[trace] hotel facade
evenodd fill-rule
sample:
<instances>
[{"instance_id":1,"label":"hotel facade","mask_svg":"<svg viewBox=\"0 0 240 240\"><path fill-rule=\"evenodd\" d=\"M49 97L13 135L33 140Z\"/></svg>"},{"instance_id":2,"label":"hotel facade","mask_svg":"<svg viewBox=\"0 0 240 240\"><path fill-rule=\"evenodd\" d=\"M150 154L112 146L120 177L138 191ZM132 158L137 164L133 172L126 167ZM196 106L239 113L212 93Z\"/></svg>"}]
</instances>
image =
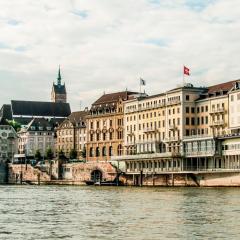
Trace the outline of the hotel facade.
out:
<instances>
[{"instance_id":1,"label":"hotel facade","mask_svg":"<svg viewBox=\"0 0 240 240\"><path fill-rule=\"evenodd\" d=\"M110 158L114 162L123 163L123 171L127 174L132 175L136 184L140 184L142 176L142 174L159 174L180 172L213 171L236 171L240 170L240 136L239 132L240 128L240 81L236 80L208 87L195 87L191 84L186 84L185 86L173 89L157 95L140 97L133 99L124 102L124 128L123 155Z\"/></svg>"}]
</instances>

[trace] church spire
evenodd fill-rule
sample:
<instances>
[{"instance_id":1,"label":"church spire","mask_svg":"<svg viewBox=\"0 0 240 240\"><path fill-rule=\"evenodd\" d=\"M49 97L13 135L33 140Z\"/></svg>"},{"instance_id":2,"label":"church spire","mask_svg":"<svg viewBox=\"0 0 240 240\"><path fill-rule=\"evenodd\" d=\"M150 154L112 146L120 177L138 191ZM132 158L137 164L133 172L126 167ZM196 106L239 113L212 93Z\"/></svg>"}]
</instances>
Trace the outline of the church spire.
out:
<instances>
[{"instance_id":1,"label":"church spire","mask_svg":"<svg viewBox=\"0 0 240 240\"><path fill-rule=\"evenodd\" d=\"M61 81L62 77L61 79L60 65L59 65L58 78L57 77L58 83L58 85L61 86Z\"/></svg>"}]
</instances>

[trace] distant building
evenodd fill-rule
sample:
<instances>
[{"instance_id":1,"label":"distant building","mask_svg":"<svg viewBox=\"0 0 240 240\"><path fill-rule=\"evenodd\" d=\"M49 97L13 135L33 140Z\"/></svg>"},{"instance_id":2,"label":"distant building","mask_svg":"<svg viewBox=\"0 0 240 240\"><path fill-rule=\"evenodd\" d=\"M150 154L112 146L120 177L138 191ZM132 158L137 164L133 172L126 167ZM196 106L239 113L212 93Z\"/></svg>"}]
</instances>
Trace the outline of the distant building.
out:
<instances>
[{"instance_id":1,"label":"distant building","mask_svg":"<svg viewBox=\"0 0 240 240\"><path fill-rule=\"evenodd\" d=\"M123 140L124 136L123 133L124 129L123 122L123 102L132 98L136 98L140 94L135 92L123 91L124 92L119 92L107 94L102 95L98 100L93 103L91 107L89 116L87 116L87 133L88 137L87 144L87 161L106 161L110 160L111 156L123 155Z\"/></svg>"},{"instance_id":2,"label":"distant building","mask_svg":"<svg viewBox=\"0 0 240 240\"><path fill-rule=\"evenodd\" d=\"M55 123L53 119L48 120L43 118L33 118L29 124L21 129L18 133L19 137L20 137L18 143L18 152L21 154L26 154L26 156L34 156L38 149L43 157L46 153L47 149L50 148L54 153L54 128L56 125L56 121Z\"/></svg>"},{"instance_id":3,"label":"distant building","mask_svg":"<svg viewBox=\"0 0 240 240\"><path fill-rule=\"evenodd\" d=\"M70 151L73 149L77 151L77 158L81 160L82 156L86 150L87 135L86 130L86 116L90 113L86 110L82 111L74 112L66 119L60 124L56 131L57 140L56 141L56 152L63 151L66 157L69 157Z\"/></svg>"},{"instance_id":4,"label":"distant building","mask_svg":"<svg viewBox=\"0 0 240 240\"><path fill-rule=\"evenodd\" d=\"M57 81L57 84L53 83L52 91L51 96L52 102L65 103L67 102L67 96L65 84L66 83L62 84L61 79L62 79L61 76L60 67L59 69Z\"/></svg>"}]
</instances>

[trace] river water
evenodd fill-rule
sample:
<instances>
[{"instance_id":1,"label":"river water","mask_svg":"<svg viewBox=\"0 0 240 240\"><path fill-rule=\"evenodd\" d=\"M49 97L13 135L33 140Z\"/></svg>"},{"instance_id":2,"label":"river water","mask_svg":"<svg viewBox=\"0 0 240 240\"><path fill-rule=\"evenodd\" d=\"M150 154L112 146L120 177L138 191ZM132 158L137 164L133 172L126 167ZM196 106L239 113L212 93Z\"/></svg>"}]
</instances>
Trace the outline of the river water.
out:
<instances>
[{"instance_id":1,"label":"river water","mask_svg":"<svg viewBox=\"0 0 240 240\"><path fill-rule=\"evenodd\" d=\"M120 187L94 187L50 186L0 186L0 239L6 240L25 239L73 239L80 240L99 239L103 240L114 239L134 240L185 239L240 239L240 188L142 188Z\"/></svg>"}]
</instances>

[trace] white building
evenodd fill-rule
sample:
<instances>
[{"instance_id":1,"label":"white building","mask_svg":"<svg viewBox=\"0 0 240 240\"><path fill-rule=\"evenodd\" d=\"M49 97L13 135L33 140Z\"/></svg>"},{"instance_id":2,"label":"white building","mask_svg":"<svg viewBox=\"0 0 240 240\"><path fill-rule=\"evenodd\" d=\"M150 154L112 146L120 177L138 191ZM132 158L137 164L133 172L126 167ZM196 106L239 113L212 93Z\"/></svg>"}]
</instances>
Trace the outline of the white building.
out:
<instances>
[{"instance_id":1,"label":"white building","mask_svg":"<svg viewBox=\"0 0 240 240\"><path fill-rule=\"evenodd\" d=\"M28 156L34 156L34 155L38 149L43 157L46 153L46 151L49 147L54 153L54 142L55 144L54 135L54 126L53 122L43 118L34 118L27 126L22 128L19 132L19 146L18 144L19 153L25 153L27 157Z\"/></svg>"}]
</instances>

